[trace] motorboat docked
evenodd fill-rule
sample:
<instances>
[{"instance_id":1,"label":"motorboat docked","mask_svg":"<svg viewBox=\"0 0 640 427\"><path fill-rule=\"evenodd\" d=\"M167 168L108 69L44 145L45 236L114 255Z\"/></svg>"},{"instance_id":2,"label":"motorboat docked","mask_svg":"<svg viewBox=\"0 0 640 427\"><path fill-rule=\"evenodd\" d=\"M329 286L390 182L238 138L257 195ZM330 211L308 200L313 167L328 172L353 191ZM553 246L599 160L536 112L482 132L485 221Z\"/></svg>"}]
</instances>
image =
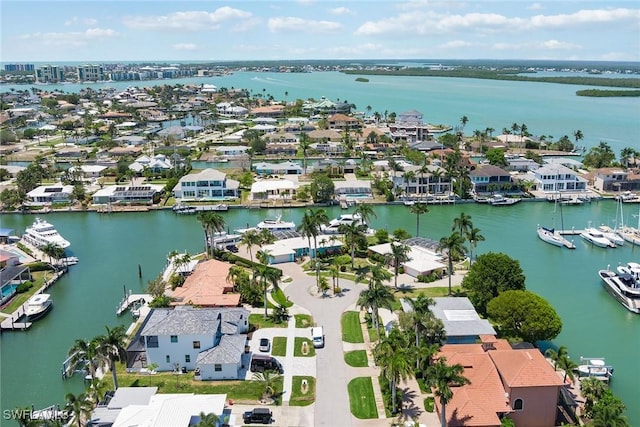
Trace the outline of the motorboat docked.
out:
<instances>
[{"instance_id":1,"label":"motorboat docked","mask_svg":"<svg viewBox=\"0 0 640 427\"><path fill-rule=\"evenodd\" d=\"M325 233L339 233L340 226L345 225L350 225L354 223L359 226L366 225L362 220L362 218L359 214L355 213L356 214L342 214L335 218L330 220L329 224L321 225L321 231Z\"/></svg>"},{"instance_id":2,"label":"motorboat docked","mask_svg":"<svg viewBox=\"0 0 640 427\"><path fill-rule=\"evenodd\" d=\"M24 314L27 322L32 322L39 319L45 315L52 307L52 302L51 298L49 294L36 294L27 301Z\"/></svg>"},{"instance_id":3,"label":"motorboat docked","mask_svg":"<svg viewBox=\"0 0 640 427\"><path fill-rule=\"evenodd\" d=\"M260 222L254 227L249 227L242 229L234 230L241 234L245 233L251 230L261 231L262 230L268 230L272 232L281 231L296 231L296 224L292 221L282 221L280 214L274 219L266 219Z\"/></svg>"},{"instance_id":4,"label":"motorboat docked","mask_svg":"<svg viewBox=\"0 0 640 427\"><path fill-rule=\"evenodd\" d=\"M488 203L493 206L507 206L515 204L521 201L521 199L519 198L508 198L501 194L495 194L488 198Z\"/></svg>"},{"instance_id":5,"label":"motorboat docked","mask_svg":"<svg viewBox=\"0 0 640 427\"><path fill-rule=\"evenodd\" d=\"M227 248L227 247L239 244L242 238L242 234L229 234L225 232L217 232L212 235L213 241L213 246L217 248Z\"/></svg>"},{"instance_id":6,"label":"motorboat docked","mask_svg":"<svg viewBox=\"0 0 640 427\"><path fill-rule=\"evenodd\" d=\"M579 376L584 377L592 377L606 381L608 381L612 376L614 371L613 366L607 365L604 358L594 358L580 357L580 363L577 369Z\"/></svg>"},{"instance_id":7,"label":"motorboat docked","mask_svg":"<svg viewBox=\"0 0 640 427\"><path fill-rule=\"evenodd\" d=\"M599 247L608 248L608 247L615 248L616 244L612 242L604 236L602 232L597 229L592 227L587 227L584 231L580 233L580 237L592 244Z\"/></svg>"},{"instance_id":8,"label":"motorboat docked","mask_svg":"<svg viewBox=\"0 0 640 427\"><path fill-rule=\"evenodd\" d=\"M37 216L32 225L26 228L23 238L25 241L41 248L50 244L65 249L70 246L70 242L62 237L52 224L38 217Z\"/></svg>"},{"instance_id":9,"label":"motorboat docked","mask_svg":"<svg viewBox=\"0 0 640 427\"><path fill-rule=\"evenodd\" d=\"M216 204L212 205L201 205L195 206L187 205L179 203L172 208L175 213L180 214L195 214L199 212L206 211L228 211L228 205L223 203Z\"/></svg>"},{"instance_id":10,"label":"motorboat docked","mask_svg":"<svg viewBox=\"0 0 640 427\"><path fill-rule=\"evenodd\" d=\"M173 206L172 210L177 214L195 214L197 210L195 206L190 206L181 204L177 204Z\"/></svg>"},{"instance_id":11,"label":"motorboat docked","mask_svg":"<svg viewBox=\"0 0 640 427\"><path fill-rule=\"evenodd\" d=\"M538 224L537 231L538 237L545 242L559 247L566 247L570 249L575 249L575 244L562 236L561 234L553 229L543 227Z\"/></svg>"},{"instance_id":12,"label":"motorboat docked","mask_svg":"<svg viewBox=\"0 0 640 427\"><path fill-rule=\"evenodd\" d=\"M601 270L597 273L602 280L606 291L626 308L630 311L635 313L640 314L640 280L637 279L640 277L640 265L633 263L628 263L627 268L628 272L626 272L619 267L618 273L611 271L609 267L605 270Z\"/></svg>"},{"instance_id":13,"label":"motorboat docked","mask_svg":"<svg viewBox=\"0 0 640 427\"><path fill-rule=\"evenodd\" d=\"M636 194L633 193L629 191L626 191L621 194L617 196L616 195L616 200L620 201L623 203L640 203L640 195Z\"/></svg>"},{"instance_id":14,"label":"motorboat docked","mask_svg":"<svg viewBox=\"0 0 640 427\"><path fill-rule=\"evenodd\" d=\"M623 246L625 241L621 236L617 234L616 230L612 229L606 225L602 225L598 227L598 230L602 232L603 236L612 242L617 246Z\"/></svg>"}]
</instances>

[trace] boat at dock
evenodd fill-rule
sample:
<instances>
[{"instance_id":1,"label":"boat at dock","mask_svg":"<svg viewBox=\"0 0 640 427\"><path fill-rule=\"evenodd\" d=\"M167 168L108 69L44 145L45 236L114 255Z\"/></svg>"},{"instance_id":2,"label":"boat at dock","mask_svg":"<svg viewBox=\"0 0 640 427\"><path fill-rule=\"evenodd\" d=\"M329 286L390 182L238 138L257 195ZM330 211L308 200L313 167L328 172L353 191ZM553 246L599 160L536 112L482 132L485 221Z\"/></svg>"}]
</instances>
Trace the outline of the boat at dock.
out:
<instances>
[{"instance_id":1,"label":"boat at dock","mask_svg":"<svg viewBox=\"0 0 640 427\"><path fill-rule=\"evenodd\" d=\"M34 295L27 301L25 308L25 317L27 322L32 322L37 320L41 318L47 314L52 307L52 303L51 296L43 293Z\"/></svg>"},{"instance_id":2,"label":"boat at dock","mask_svg":"<svg viewBox=\"0 0 640 427\"><path fill-rule=\"evenodd\" d=\"M488 198L488 203L493 206L508 206L513 205L521 201L521 199L519 198L508 198L501 194L495 194Z\"/></svg>"},{"instance_id":3,"label":"boat at dock","mask_svg":"<svg viewBox=\"0 0 640 427\"><path fill-rule=\"evenodd\" d=\"M559 233L552 228L551 229L543 227L538 224L537 231L538 237L545 242L555 246L561 247L565 247L571 249L575 249L575 244L571 241L565 238Z\"/></svg>"},{"instance_id":4,"label":"boat at dock","mask_svg":"<svg viewBox=\"0 0 640 427\"><path fill-rule=\"evenodd\" d=\"M599 247L608 248L615 248L617 245L605 237L601 231L597 229L592 227L588 227L580 233L580 237L592 244Z\"/></svg>"},{"instance_id":5,"label":"boat at dock","mask_svg":"<svg viewBox=\"0 0 640 427\"><path fill-rule=\"evenodd\" d=\"M615 199L623 203L640 203L640 195L633 193L629 191L626 191L621 194L617 196L616 197Z\"/></svg>"},{"instance_id":6,"label":"boat at dock","mask_svg":"<svg viewBox=\"0 0 640 427\"><path fill-rule=\"evenodd\" d=\"M65 249L70 246L70 242L62 237L52 224L38 217L34 221L31 226L27 227L23 236L23 239L27 242L34 245L39 248L43 247L50 244Z\"/></svg>"},{"instance_id":7,"label":"boat at dock","mask_svg":"<svg viewBox=\"0 0 640 427\"><path fill-rule=\"evenodd\" d=\"M629 311L640 314L640 264L630 263L626 266L626 271L619 268L617 272L612 271L608 266L606 270L599 270L598 275L602 279L604 286L608 293L612 296Z\"/></svg>"},{"instance_id":8,"label":"boat at dock","mask_svg":"<svg viewBox=\"0 0 640 427\"><path fill-rule=\"evenodd\" d=\"M580 363L578 366L577 370L580 377L591 377L605 381L609 381L613 374L614 370L612 366L607 365L604 358L594 358L580 357Z\"/></svg>"},{"instance_id":9,"label":"boat at dock","mask_svg":"<svg viewBox=\"0 0 640 427\"><path fill-rule=\"evenodd\" d=\"M196 206L179 203L172 208L173 211L178 214L195 214L199 212L208 211L227 211L229 208L227 204L221 203L210 205L198 205Z\"/></svg>"},{"instance_id":10,"label":"boat at dock","mask_svg":"<svg viewBox=\"0 0 640 427\"><path fill-rule=\"evenodd\" d=\"M254 230L258 231L263 230L268 230L272 232L281 231L296 231L296 226L295 222L291 221L282 221L280 214L274 219L266 219L260 222L254 227L249 227L242 229L236 229L235 232L242 234L248 232L246 231Z\"/></svg>"},{"instance_id":11,"label":"boat at dock","mask_svg":"<svg viewBox=\"0 0 640 427\"><path fill-rule=\"evenodd\" d=\"M625 240L617 233L617 231L605 225L602 225L598 227L598 231L602 232L603 236L609 240L617 246L621 246L624 245Z\"/></svg>"}]
</instances>

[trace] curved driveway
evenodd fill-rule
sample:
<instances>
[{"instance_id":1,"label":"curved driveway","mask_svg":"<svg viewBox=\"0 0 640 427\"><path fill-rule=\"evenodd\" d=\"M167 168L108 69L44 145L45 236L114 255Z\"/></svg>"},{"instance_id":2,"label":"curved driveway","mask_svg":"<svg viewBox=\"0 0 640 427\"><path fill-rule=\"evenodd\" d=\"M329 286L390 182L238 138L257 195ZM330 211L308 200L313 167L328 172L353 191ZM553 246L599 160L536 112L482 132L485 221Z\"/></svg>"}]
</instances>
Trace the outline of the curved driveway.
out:
<instances>
[{"instance_id":1,"label":"curved driveway","mask_svg":"<svg viewBox=\"0 0 640 427\"><path fill-rule=\"evenodd\" d=\"M317 325L324 327L325 339L325 347L316 352L317 373L316 394L314 421L314 426L352 426L352 421L347 390L348 376L348 367L344 361L340 319L344 310L357 301L360 291L367 287L344 279L340 279L340 286L343 290L343 296L331 296L322 298L315 295L315 277L305 274L300 266L296 264L284 264L280 266L285 274L294 280L284 288L284 293L297 305L309 311Z\"/></svg>"}]
</instances>

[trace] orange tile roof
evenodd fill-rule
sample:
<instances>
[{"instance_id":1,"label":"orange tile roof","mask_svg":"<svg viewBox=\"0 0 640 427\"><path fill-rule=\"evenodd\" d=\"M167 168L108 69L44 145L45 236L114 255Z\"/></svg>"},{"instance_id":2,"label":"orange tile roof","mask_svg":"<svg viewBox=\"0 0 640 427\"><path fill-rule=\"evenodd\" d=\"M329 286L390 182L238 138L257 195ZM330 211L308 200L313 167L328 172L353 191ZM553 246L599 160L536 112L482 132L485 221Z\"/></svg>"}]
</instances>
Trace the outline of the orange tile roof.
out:
<instances>
[{"instance_id":1,"label":"orange tile roof","mask_svg":"<svg viewBox=\"0 0 640 427\"><path fill-rule=\"evenodd\" d=\"M176 299L171 305L182 305L191 304L203 307L238 306L240 302L240 295L232 293L233 287L226 279L228 275L231 264L215 260L209 260L197 264L194 271L185 281L183 285L174 291L172 296Z\"/></svg>"},{"instance_id":2,"label":"orange tile roof","mask_svg":"<svg viewBox=\"0 0 640 427\"><path fill-rule=\"evenodd\" d=\"M507 351L499 350L488 352L495 365L504 381L505 385L509 387L528 387L559 386L563 385L562 379L558 377L551 366L538 349L525 349L521 350L511 350Z\"/></svg>"}]
</instances>

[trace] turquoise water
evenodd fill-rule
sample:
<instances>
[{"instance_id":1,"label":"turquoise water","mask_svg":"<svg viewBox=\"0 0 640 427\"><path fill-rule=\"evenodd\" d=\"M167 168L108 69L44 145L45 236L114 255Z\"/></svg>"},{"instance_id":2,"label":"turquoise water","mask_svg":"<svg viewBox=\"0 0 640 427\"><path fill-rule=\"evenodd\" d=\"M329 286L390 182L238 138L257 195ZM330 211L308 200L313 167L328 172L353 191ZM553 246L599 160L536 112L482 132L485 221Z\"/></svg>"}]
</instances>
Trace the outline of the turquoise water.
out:
<instances>
[{"instance_id":1,"label":"turquoise water","mask_svg":"<svg viewBox=\"0 0 640 427\"><path fill-rule=\"evenodd\" d=\"M195 216L174 215L170 210L146 213L100 214L92 213L51 213L48 218L71 243L75 254L82 260L50 289L57 308L26 332L6 333L1 336L1 405L3 409L32 404L41 407L62 402L67 392L79 392L83 386L80 378L64 382L60 377L60 369L67 350L77 338L90 338L104 332L104 325L128 324L132 319L127 315L117 318L115 312L125 286L135 292L143 290L146 283L160 273L168 253L174 250L195 253L202 250L203 231ZM543 243L536 235L536 224L550 225L553 217L553 204L542 203L521 203L508 208L495 208L485 205L466 204L429 207L430 212L420 218L421 236L437 239L450 233L452 221L463 211L471 216L475 227L479 227L487 240L478 244L476 254L492 251L505 252L520 262L527 278L527 287L550 301L564 321L563 331L553 343L567 346L576 361L580 356L603 357L615 367L616 375L611 384L616 393L626 401L631 425L640 425L640 407L634 404L639 376L637 362L640 358L640 316L628 312L605 292L596 273L600 269L631 261L640 262L640 248L628 246L608 250L590 246L576 236L577 250L569 251ZM564 209L564 228L584 228L590 220L594 224L612 224L616 216L615 202L602 201ZM233 209L222 213L229 229L240 228L277 215L299 223L304 209ZM393 229L402 227L415 234L416 219L405 206L375 206L377 217L371 221L372 227ZM2 215L2 226L22 230L33 222L30 216ZM639 211L637 206L624 206L624 217L630 218ZM328 209L329 218L335 217L344 212L337 207ZM142 269L143 277L138 279L138 266Z\"/></svg>"},{"instance_id":2,"label":"turquoise water","mask_svg":"<svg viewBox=\"0 0 640 427\"><path fill-rule=\"evenodd\" d=\"M277 100L293 101L297 99L319 98L347 101L356 105L358 111L366 112L371 106L371 112L402 112L414 109L424 113L424 122L457 126L464 114L470 119L465 129L466 135L490 127L495 129L494 135L499 135L504 127L510 129L513 123L526 124L530 133L537 135L552 135L556 140L565 134L572 140L573 131L581 130L585 138L578 143L588 147L597 145L601 141L607 141L617 154L625 147L638 147L638 136L640 132L640 98L595 98L574 96L577 90L591 88L586 86L528 82L510 82L490 80L430 77L368 76L369 83L355 82L357 76L334 72L294 73L276 73L238 72L228 76L204 78L190 78L158 81L52 85L43 86L39 89L75 92L86 86L95 89L106 87L122 89L134 85L147 87L166 84L213 84L219 87L245 88L256 93L271 95ZM0 91L29 89L28 85L2 85Z\"/></svg>"},{"instance_id":3,"label":"turquoise water","mask_svg":"<svg viewBox=\"0 0 640 427\"><path fill-rule=\"evenodd\" d=\"M15 289L17 289L17 285L10 284L8 285L4 285L1 289L0 296L2 299L14 293Z\"/></svg>"}]
</instances>

